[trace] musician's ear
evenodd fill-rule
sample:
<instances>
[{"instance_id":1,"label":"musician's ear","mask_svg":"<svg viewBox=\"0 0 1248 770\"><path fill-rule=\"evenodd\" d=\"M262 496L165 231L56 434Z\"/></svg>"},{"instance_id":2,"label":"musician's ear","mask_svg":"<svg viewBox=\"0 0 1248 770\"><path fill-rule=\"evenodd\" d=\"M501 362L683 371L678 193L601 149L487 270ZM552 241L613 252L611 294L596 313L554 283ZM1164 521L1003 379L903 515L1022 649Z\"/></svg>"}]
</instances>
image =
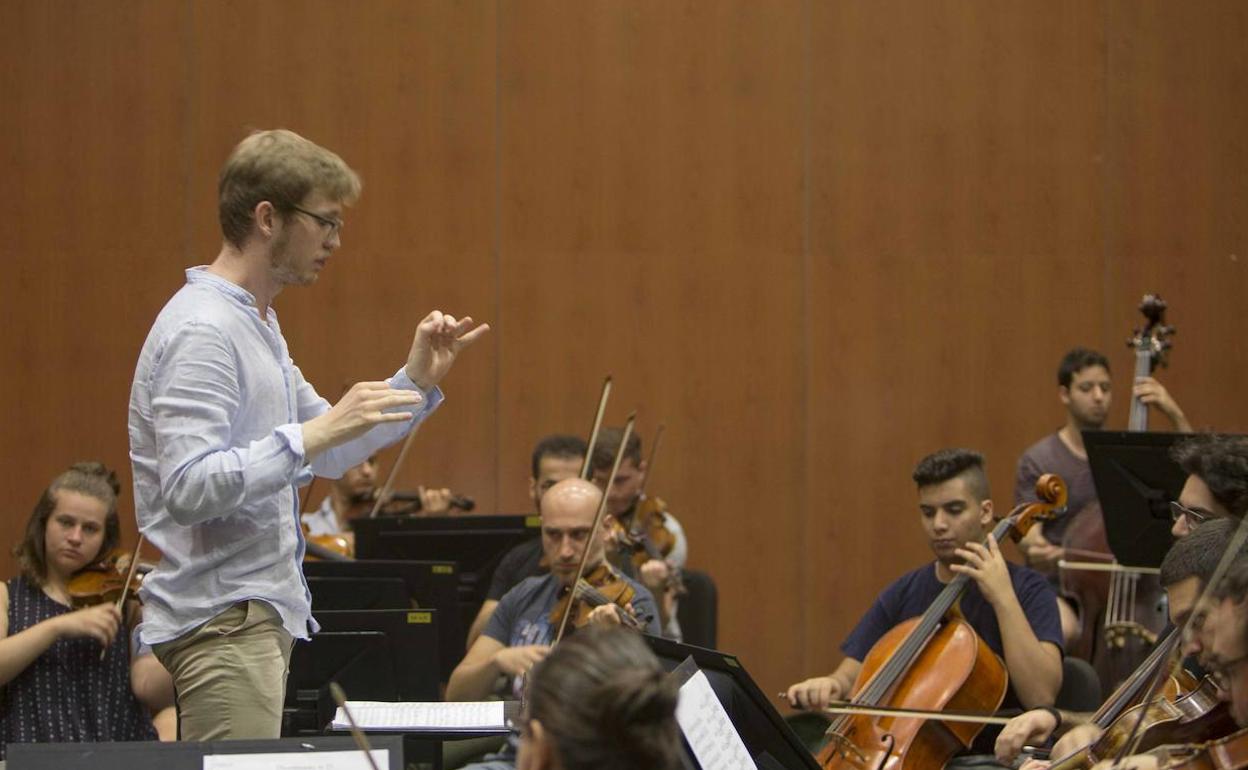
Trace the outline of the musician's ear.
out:
<instances>
[{"instance_id":1,"label":"musician's ear","mask_svg":"<svg viewBox=\"0 0 1248 770\"><path fill-rule=\"evenodd\" d=\"M994 507L992 499L986 499L980 502L981 508L981 523L988 527L990 527L993 521L994 513Z\"/></svg>"},{"instance_id":2,"label":"musician's ear","mask_svg":"<svg viewBox=\"0 0 1248 770\"><path fill-rule=\"evenodd\" d=\"M521 747L517 760L517 770L549 770L556 767L554 747L550 737L539 720L534 719L529 721L527 728L521 742Z\"/></svg>"}]
</instances>

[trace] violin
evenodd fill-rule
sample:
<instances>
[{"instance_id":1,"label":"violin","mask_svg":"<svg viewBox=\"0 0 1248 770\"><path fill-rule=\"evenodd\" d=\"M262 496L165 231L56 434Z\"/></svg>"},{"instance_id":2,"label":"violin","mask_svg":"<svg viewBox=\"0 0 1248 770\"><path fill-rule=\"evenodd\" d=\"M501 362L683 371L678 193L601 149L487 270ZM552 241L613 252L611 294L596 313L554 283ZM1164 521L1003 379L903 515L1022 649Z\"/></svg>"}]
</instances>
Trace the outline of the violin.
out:
<instances>
[{"instance_id":1,"label":"violin","mask_svg":"<svg viewBox=\"0 0 1248 770\"><path fill-rule=\"evenodd\" d=\"M676 544L675 536L665 527L667 506L663 499L647 497L635 504L630 526L626 527L619 520L611 519L617 545L622 552L629 554L635 566L639 567L647 561L653 559L662 560L669 556Z\"/></svg>"},{"instance_id":2,"label":"violin","mask_svg":"<svg viewBox=\"0 0 1248 770\"><path fill-rule=\"evenodd\" d=\"M305 561L348 561L354 559L354 550L353 533L311 535L309 526L305 523L301 523L305 539Z\"/></svg>"},{"instance_id":3,"label":"violin","mask_svg":"<svg viewBox=\"0 0 1248 770\"><path fill-rule=\"evenodd\" d=\"M960 573L944 588L923 615L902 622L884 635L866 655L852 690L851 705L869 708L884 707L929 711L996 712L1007 692L1008 676L1004 663L953 609L971 579ZM955 754L970 747L984 724L851 713L834 718L826 733L830 739L816 759L825 770L938 770ZM996 540L1009 536L1020 538L1036 521L1053 517L1057 508L1065 507L1067 491L1064 482L1054 474L1044 474L1036 483L1037 502L1018 506L993 529Z\"/></svg>"},{"instance_id":4,"label":"violin","mask_svg":"<svg viewBox=\"0 0 1248 770\"><path fill-rule=\"evenodd\" d=\"M137 563L137 551L133 554L118 547L92 564L80 570L69 579L67 590L73 607L82 608L107 602L120 604L124 593L127 599L140 586L142 576L153 569L154 565ZM133 564L135 576L128 585L127 580Z\"/></svg>"},{"instance_id":5,"label":"violin","mask_svg":"<svg viewBox=\"0 0 1248 770\"><path fill-rule=\"evenodd\" d=\"M1144 753L1156 758L1158 762L1158 770L1242 770L1248 767L1248 729L1241 729L1225 737L1199 744L1177 745L1166 745L1155 748Z\"/></svg>"},{"instance_id":6,"label":"violin","mask_svg":"<svg viewBox=\"0 0 1248 770\"><path fill-rule=\"evenodd\" d=\"M610 605L615 607L622 624L635 630L643 631L650 618L638 618L629 607L635 595L635 590L617 571L605 561L596 568L576 582L576 591L572 591L570 586L562 588L562 596L548 615L551 624L559 624L565 613L569 614L569 624L574 628L580 628L588 623L590 613L599 606ZM569 601L573 605L569 611Z\"/></svg>"}]
</instances>

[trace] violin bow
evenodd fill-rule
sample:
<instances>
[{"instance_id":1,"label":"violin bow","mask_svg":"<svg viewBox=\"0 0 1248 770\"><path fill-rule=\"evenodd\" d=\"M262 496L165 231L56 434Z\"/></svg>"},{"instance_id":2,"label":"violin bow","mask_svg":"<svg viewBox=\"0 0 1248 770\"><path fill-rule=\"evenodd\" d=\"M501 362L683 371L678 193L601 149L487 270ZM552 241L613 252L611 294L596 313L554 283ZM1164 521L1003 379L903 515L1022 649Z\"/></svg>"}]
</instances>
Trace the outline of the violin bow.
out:
<instances>
[{"instance_id":1,"label":"violin bow","mask_svg":"<svg viewBox=\"0 0 1248 770\"><path fill-rule=\"evenodd\" d=\"M649 480L651 471L654 465L665 429L665 423L659 423L654 436L650 454L646 464L646 471L642 479L641 489L639 491L639 499L644 496L646 487Z\"/></svg>"},{"instance_id":2,"label":"violin bow","mask_svg":"<svg viewBox=\"0 0 1248 770\"><path fill-rule=\"evenodd\" d=\"M365 756L372 770L380 770L371 752L371 747L365 735L358 727L353 716L347 706L345 693L337 682L331 682L328 687L338 707L342 709L347 718L351 734L358 748Z\"/></svg>"},{"instance_id":3,"label":"violin bow","mask_svg":"<svg viewBox=\"0 0 1248 770\"><path fill-rule=\"evenodd\" d=\"M1197 616L1201 614L1199 610L1208 603L1217 587L1222 581L1231 564L1240 553L1248 539L1248 516L1240 521L1228 543L1212 575L1202 590L1193 606L1193 610L1178 631L1180 639L1186 639ZM1123 759L1135 753L1143 736L1141 728L1147 709L1141 709L1140 714L1126 740L1115 757L1111 769L1119 767ZM1151 703L1168 677L1177 674L1182 665L1183 658L1180 654L1170 668L1160 665L1142 703Z\"/></svg>"},{"instance_id":4,"label":"violin bow","mask_svg":"<svg viewBox=\"0 0 1248 770\"><path fill-rule=\"evenodd\" d=\"M591 431L579 477L583 480L589 480L592 474L592 456L597 440L612 387L612 375L607 375L604 380L596 413L592 426Z\"/></svg>"},{"instance_id":5,"label":"violin bow","mask_svg":"<svg viewBox=\"0 0 1248 770\"><path fill-rule=\"evenodd\" d=\"M125 603L126 597L137 571L139 559L140 550L144 542L144 535L139 533L138 539L132 555L126 579L123 584L121 592L116 602L115 606L119 614L121 614ZM107 644L101 652L100 661L102 662L106 657L108 650Z\"/></svg>"},{"instance_id":6,"label":"violin bow","mask_svg":"<svg viewBox=\"0 0 1248 770\"><path fill-rule=\"evenodd\" d=\"M415 423L411 428L389 473L382 487L377 493L373 506L368 516L371 519L377 517L379 511L392 492L398 471L403 464L407 454L419 429L420 425Z\"/></svg>"},{"instance_id":7,"label":"violin bow","mask_svg":"<svg viewBox=\"0 0 1248 770\"><path fill-rule=\"evenodd\" d=\"M569 587L571 593L568 604L564 611L552 646L558 644L565 632L572 608L575 602L577 588L584 575L589 555L598 535L608 502L608 493L614 481L622 460L624 451L632 434L636 416L635 412L629 414L625 425L622 439L616 453L611 471L601 497L588 538L574 579ZM588 455L585 463L588 465Z\"/></svg>"}]
</instances>

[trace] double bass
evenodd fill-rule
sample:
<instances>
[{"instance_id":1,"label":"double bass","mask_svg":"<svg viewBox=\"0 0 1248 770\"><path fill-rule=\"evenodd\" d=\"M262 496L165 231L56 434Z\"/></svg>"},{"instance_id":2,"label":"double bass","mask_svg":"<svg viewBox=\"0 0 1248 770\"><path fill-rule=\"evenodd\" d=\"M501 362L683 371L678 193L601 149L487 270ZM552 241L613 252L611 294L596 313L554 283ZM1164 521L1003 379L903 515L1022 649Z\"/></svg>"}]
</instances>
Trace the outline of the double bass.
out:
<instances>
[{"instance_id":1,"label":"double bass","mask_svg":"<svg viewBox=\"0 0 1248 770\"><path fill-rule=\"evenodd\" d=\"M1059 567L1061 595L1075 606L1082 632L1067 654L1091 661L1105 687L1116 686L1141 664L1167 624L1163 592L1154 570L1138 570L1118 564L1109 546L1102 511L1098 502L1092 502L1076 513L1065 533L1062 544L1066 555ZM1134 380L1151 375L1157 367L1166 365L1174 328L1164 322L1166 304L1158 295L1145 295L1139 309L1146 323L1136 330L1128 344L1135 352ZM1128 431L1148 431L1148 407L1136 397L1132 397Z\"/></svg>"},{"instance_id":2,"label":"double bass","mask_svg":"<svg viewBox=\"0 0 1248 770\"><path fill-rule=\"evenodd\" d=\"M923 615L900 623L877 641L863 661L852 691L850 706L868 709L884 707L921 711L995 712L1007 692L1008 675L1004 664L954 608L971 579L960 573L945 586ZM825 770L916 770L943 767L949 758L971 746L983 723L851 713L834 718L826 733L830 739L816 759ZM1067 490L1063 481L1055 474L1045 474L1036 483L1037 502L1019 505L992 530L997 541L1009 536L1020 538L1036 521L1053 517L1055 509L1065 506Z\"/></svg>"}]
</instances>

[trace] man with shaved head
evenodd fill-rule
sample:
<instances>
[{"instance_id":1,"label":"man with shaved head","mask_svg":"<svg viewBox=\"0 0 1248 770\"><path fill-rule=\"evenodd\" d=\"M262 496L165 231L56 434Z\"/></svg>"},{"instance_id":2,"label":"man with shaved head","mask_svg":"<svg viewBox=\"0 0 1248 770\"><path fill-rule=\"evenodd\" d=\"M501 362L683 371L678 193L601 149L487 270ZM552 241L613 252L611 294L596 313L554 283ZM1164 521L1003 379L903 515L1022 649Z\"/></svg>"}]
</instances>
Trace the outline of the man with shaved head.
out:
<instances>
[{"instance_id":1,"label":"man with shaved head","mask_svg":"<svg viewBox=\"0 0 1248 770\"><path fill-rule=\"evenodd\" d=\"M549 615L565 591L575 580L585 548L590 549L585 568L587 574L604 562L608 521L604 521L592 543L589 537L603 493L591 482L578 479L568 479L555 484L541 499L542 549L550 568L549 574L527 578L502 597L480 637L475 640L464 659L451 674L446 694L446 700L476 701L493 693L500 676L517 679L548 654L557 630L557 621L552 621ZM658 611L651 593L641 584L621 576L637 592L630 606L635 616L644 621L648 633L659 635ZM620 619L616 606L602 606L591 611L590 620L595 623L618 624Z\"/></svg>"}]
</instances>

